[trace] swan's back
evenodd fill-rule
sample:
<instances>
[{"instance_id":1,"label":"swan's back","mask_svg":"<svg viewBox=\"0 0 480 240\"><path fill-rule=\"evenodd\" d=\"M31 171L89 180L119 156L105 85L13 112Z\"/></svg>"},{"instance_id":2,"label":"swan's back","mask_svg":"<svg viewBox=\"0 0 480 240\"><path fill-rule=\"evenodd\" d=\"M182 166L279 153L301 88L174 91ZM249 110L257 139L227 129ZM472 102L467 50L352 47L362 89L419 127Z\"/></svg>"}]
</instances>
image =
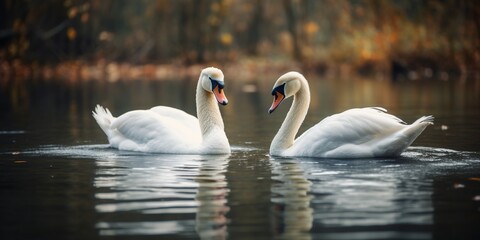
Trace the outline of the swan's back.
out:
<instances>
[{"instance_id":1,"label":"swan's back","mask_svg":"<svg viewBox=\"0 0 480 240\"><path fill-rule=\"evenodd\" d=\"M128 112L116 118L112 116L108 110L98 106L93 115L106 135L111 146L123 150L150 152L175 153L185 153L198 150L202 141L199 124L197 118L180 110L168 107L161 106L146 110L136 110Z\"/></svg>"},{"instance_id":2,"label":"swan's back","mask_svg":"<svg viewBox=\"0 0 480 240\"><path fill-rule=\"evenodd\" d=\"M356 108L328 117L323 120L308 130L295 140L293 146L285 151L285 155L290 156L322 157L341 158L389 157L400 155L418 136L428 125L433 124L433 117L429 116L420 118L412 124L408 125L400 119L388 113L382 108Z\"/></svg>"}]
</instances>

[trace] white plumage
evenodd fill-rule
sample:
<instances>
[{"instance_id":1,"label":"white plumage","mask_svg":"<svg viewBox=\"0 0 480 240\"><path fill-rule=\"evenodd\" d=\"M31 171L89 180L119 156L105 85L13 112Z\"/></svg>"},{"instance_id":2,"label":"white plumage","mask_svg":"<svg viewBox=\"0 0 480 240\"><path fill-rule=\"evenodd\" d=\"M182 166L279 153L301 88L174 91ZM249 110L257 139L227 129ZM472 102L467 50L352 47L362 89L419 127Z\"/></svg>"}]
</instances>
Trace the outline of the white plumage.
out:
<instances>
[{"instance_id":1,"label":"white plumage","mask_svg":"<svg viewBox=\"0 0 480 240\"><path fill-rule=\"evenodd\" d=\"M218 103L224 105L228 103L223 91L224 83L224 77L221 70L211 67L203 70L200 75L197 87L196 99L197 103L197 118L181 110L169 107L161 106L154 107L148 110L136 110L128 112L116 118L112 116L109 110L98 105L93 113L95 119L107 136L110 145L121 150L162 153L185 154L225 154L230 153L230 146L224 130L223 121L219 110Z\"/></svg>"},{"instance_id":2,"label":"white plumage","mask_svg":"<svg viewBox=\"0 0 480 240\"><path fill-rule=\"evenodd\" d=\"M272 93L275 97L269 112L273 112L286 97L294 96L292 105L280 129L272 141L270 148L270 155L279 156L295 156L329 158L356 158L379 157L392 157L400 155L422 132L427 126L433 124L433 116L425 116L420 118L412 124L408 125L397 117L387 113L385 109L377 107L352 109L327 117L295 139L297 133L307 113L310 101L310 93L308 83L304 76L296 72L290 72L283 75L276 81Z\"/></svg>"}]
</instances>

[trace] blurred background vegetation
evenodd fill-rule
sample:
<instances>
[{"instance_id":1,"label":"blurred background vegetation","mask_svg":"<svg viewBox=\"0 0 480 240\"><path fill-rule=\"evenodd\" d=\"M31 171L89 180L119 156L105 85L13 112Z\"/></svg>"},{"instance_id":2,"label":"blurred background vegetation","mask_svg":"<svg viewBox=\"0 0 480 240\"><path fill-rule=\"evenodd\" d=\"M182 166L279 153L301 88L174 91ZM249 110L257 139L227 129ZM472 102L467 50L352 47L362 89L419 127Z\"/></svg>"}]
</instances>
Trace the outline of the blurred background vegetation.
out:
<instances>
[{"instance_id":1,"label":"blurred background vegetation","mask_svg":"<svg viewBox=\"0 0 480 240\"><path fill-rule=\"evenodd\" d=\"M287 69L293 66L323 74L375 74L394 78L403 77L411 79L424 78L444 78L452 75L480 79L480 2L476 0L420 0L416 1L344 0L90 0L0 0L0 76L49 77L63 71L74 68L75 72L90 78L95 77L95 71L120 72L122 68L137 69L138 76L149 75L160 76L159 68L214 64L222 66L228 64L253 68L264 66L278 66ZM131 66L143 66L138 69Z\"/></svg>"}]
</instances>

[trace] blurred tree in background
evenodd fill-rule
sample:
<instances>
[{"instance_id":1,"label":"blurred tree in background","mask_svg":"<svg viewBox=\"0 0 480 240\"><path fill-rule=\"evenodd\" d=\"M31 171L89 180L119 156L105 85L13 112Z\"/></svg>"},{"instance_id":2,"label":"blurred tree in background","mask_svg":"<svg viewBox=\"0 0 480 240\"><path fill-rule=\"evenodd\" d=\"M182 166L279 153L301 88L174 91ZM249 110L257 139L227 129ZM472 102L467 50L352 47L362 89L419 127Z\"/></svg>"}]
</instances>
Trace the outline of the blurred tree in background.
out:
<instances>
[{"instance_id":1,"label":"blurred tree in background","mask_svg":"<svg viewBox=\"0 0 480 240\"><path fill-rule=\"evenodd\" d=\"M408 1L344 0L138 0L1 0L0 5L0 61L9 62L16 60L39 64L54 64L66 61L88 61L127 62L131 64L168 63L192 64L210 62L233 62L245 59L260 59L268 61L294 61L319 71L342 67L367 72L386 69L398 70L426 66L433 71L440 69L465 73L478 71L480 60L480 2L475 0L430 0Z\"/></svg>"}]
</instances>

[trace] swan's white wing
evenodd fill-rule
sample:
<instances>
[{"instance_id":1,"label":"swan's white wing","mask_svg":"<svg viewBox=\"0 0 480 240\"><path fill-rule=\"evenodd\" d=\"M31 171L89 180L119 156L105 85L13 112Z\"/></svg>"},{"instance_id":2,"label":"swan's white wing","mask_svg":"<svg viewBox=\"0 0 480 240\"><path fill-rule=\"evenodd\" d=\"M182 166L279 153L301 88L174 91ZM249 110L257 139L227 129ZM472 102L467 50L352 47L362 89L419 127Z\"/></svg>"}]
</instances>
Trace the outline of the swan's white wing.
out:
<instances>
[{"instance_id":1,"label":"swan's white wing","mask_svg":"<svg viewBox=\"0 0 480 240\"><path fill-rule=\"evenodd\" d=\"M157 106L152 108L151 107L150 111L154 112L161 116L170 118L174 119L178 122L176 123L182 124L193 132L196 132L201 135L198 119L195 117L181 110L175 108L163 106Z\"/></svg>"},{"instance_id":2,"label":"swan's white wing","mask_svg":"<svg viewBox=\"0 0 480 240\"><path fill-rule=\"evenodd\" d=\"M418 135L429 124L425 124L418 134L414 131L407 131L415 125L406 125L403 121L393 115L387 114L385 109L379 108L359 108L349 110L326 118L305 132L297 139L292 147L287 150L287 155L319 157L337 157L341 158L385 156L392 156L400 154Z\"/></svg>"},{"instance_id":3,"label":"swan's white wing","mask_svg":"<svg viewBox=\"0 0 480 240\"><path fill-rule=\"evenodd\" d=\"M112 145L124 150L171 153L194 153L200 145L202 140L198 120L194 117L182 111L167 107L158 108L147 110L137 110L128 112L120 116L113 121L111 127L115 132L109 140Z\"/></svg>"}]
</instances>

